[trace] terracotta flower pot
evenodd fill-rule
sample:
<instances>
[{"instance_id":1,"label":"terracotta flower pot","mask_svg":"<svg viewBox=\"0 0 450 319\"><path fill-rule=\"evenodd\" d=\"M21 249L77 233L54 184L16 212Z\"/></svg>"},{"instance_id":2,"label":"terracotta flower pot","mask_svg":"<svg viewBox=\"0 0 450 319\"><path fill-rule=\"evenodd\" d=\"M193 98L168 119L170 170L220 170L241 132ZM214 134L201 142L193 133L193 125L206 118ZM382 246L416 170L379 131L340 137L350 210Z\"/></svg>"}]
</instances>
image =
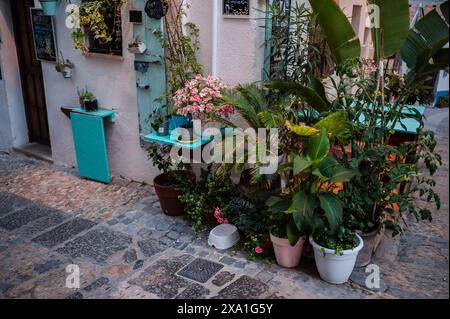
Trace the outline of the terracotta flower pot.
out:
<instances>
[{"instance_id":1,"label":"terracotta flower pot","mask_svg":"<svg viewBox=\"0 0 450 319\"><path fill-rule=\"evenodd\" d=\"M288 239L280 238L270 234L270 238L272 243L276 258L277 264L283 267L288 268L292 268L296 267L300 263L300 259L302 254L303 246L305 242L306 238L304 237L299 238L298 242L292 247Z\"/></svg>"},{"instance_id":2,"label":"terracotta flower pot","mask_svg":"<svg viewBox=\"0 0 450 319\"><path fill-rule=\"evenodd\" d=\"M170 178L171 177L167 174L164 173L157 176L154 180L154 188L160 202L161 208L163 212L167 215L172 216L180 216L184 215L184 205L177 197L181 194L176 190L176 186ZM195 180L195 176L192 172L188 172L180 171L181 174L186 174L190 178Z\"/></svg>"},{"instance_id":3,"label":"terracotta flower pot","mask_svg":"<svg viewBox=\"0 0 450 319\"><path fill-rule=\"evenodd\" d=\"M377 248L384 234L384 227L380 227L379 229L369 233L363 233L359 231L358 232L362 239L363 239L364 245L362 249L359 253L356 262L356 267L364 267L371 263L371 259Z\"/></svg>"}]
</instances>

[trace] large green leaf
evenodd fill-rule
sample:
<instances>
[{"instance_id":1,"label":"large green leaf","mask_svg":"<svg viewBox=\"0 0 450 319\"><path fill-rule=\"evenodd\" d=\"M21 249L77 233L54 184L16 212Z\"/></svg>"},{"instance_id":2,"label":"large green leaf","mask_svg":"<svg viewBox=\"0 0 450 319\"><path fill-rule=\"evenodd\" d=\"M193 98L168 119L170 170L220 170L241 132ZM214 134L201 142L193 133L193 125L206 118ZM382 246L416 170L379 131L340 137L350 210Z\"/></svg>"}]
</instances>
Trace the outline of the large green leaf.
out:
<instances>
[{"instance_id":1,"label":"large green leaf","mask_svg":"<svg viewBox=\"0 0 450 319\"><path fill-rule=\"evenodd\" d=\"M325 213L331 231L334 233L336 232L341 224L343 213L342 206L340 202L333 194L329 193L325 193L320 195L319 194L320 206Z\"/></svg>"},{"instance_id":2,"label":"large green leaf","mask_svg":"<svg viewBox=\"0 0 450 319\"><path fill-rule=\"evenodd\" d=\"M318 168L322 176L329 178L333 177L336 171L336 168L340 165L336 159L332 157L328 156L327 155L320 163Z\"/></svg>"},{"instance_id":3,"label":"large green leaf","mask_svg":"<svg viewBox=\"0 0 450 319\"><path fill-rule=\"evenodd\" d=\"M328 133L331 140L337 139L343 146L349 143L352 137L351 135L350 126L348 118L348 113L344 111L338 111L329 115L320 121L316 123L313 127L319 130L326 128Z\"/></svg>"},{"instance_id":4,"label":"large green leaf","mask_svg":"<svg viewBox=\"0 0 450 319\"><path fill-rule=\"evenodd\" d=\"M331 104L328 99L328 98L325 87L320 79L319 79L315 77L311 77L309 80L309 87L315 91L322 99L324 101L330 106Z\"/></svg>"},{"instance_id":5,"label":"large green leaf","mask_svg":"<svg viewBox=\"0 0 450 319\"><path fill-rule=\"evenodd\" d=\"M286 226L286 231L290 244L293 246L297 243L299 238L300 238L300 232L295 224L295 223L292 218L290 218Z\"/></svg>"},{"instance_id":6,"label":"large green leaf","mask_svg":"<svg viewBox=\"0 0 450 319\"><path fill-rule=\"evenodd\" d=\"M311 142L308 147L308 155L311 159L312 161L316 161L318 162L322 160L328 153L330 148L330 144L326 128L322 128L319 137L313 138Z\"/></svg>"},{"instance_id":7,"label":"large green leaf","mask_svg":"<svg viewBox=\"0 0 450 319\"><path fill-rule=\"evenodd\" d=\"M296 193L293 197L293 204L295 208L293 214L293 218L295 223L297 227L300 231L304 230L310 223L310 221L313 217L316 204L316 197L311 194L308 195L303 191Z\"/></svg>"},{"instance_id":8,"label":"large green leaf","mask_svg":"<svg viewBox=\"0 0 450 319\"><path fill-rule=\"evenodd\" d=\"M373 41L375 49L375 55L377 60L379 60L382 54L381 48L383 45L383 56L387 58L399 51L402 47L408 35L410 22L409 17L409 5L408 0L368 0L368 4L376 5L379 9L379 20L374 16L378 13L376 9L372 16L374 22L380 21L379 28L372 28Z\"/></svg>"},{"instance_id":9,"label":"large green leaf","mask_svg":"<svg viewBox=\"0 0 450 319\"><path fill-rule=\"evenodd\" d=\"M303 156L296 155L294 158L293 163L293 171L294 175L296 175L300 173L313 164L307 157Z\"/></svg>"},{"instance_id":10,"label":"large green leaf","mask_svg":"<svg viewBox=\"0 0 450 319\"><path fill-rule=\"evenodd\" d=\"M334 183L346 182L352 179L358 173L354 169L348 168L342 165L338 165L340 166L337 166L334 173L332 177L330 177L330 181Z\"/></svg>"},{"instance_id":11,"label":"large green leaf","mask_svg":"<svg viewBox=\"0 0 450 319\"><path fill-rule=\"evenodd\" d=\"M329 103L325 100L323 100L321 96L313 89L293 82L285 81L279 81L275 82L271 82L265 85L268 89L278 90L282 93L293 94L298 96L302 98L312 107L321 112L325 112L329 110Z\"/></svg>"},{"instance_id":12,"label":"large green leaf","mask_svg":"<svg viewBox=\"0 0 450 319\"><path fill-rule=\"evenodd\" d=\"M266 201L266 205L268 206L270 211L276 213L280 213L286 211L289 207L291 203L290 200L281 198L280 197L272 196Z\"/></svg>"},{"instance_id":13,"label":"large green leaf","mask_svg":"<svg viewBox=\"0 0 450 319\"><path fill-rule=\"evenodd\" d=\"M336 64L340 65L350 58L359 58L361 49L360 42L355 33L349 21L343 12L334 0L309 0L310 3L313 10L316 15L320 25L325 34L329 46L335 59Z\"/></svg>"},{"instance_id":14,"label":"large green leaf","mask_svg":"<svg viewBox=\"0 0 450 319\"><path fill-rule=\"evenodd\" d=\"M321 175L327 178L332 182L336 183L349 181L352 178L357 174L357 171L353 169L347 167L342 164L338 163L338 162L335 158L328 156L323 159L320 163L318 168L319 168Z\"/></svg>"},{"instance_id":15,"label":"large green leaf","mask_svg":"<svg viewBox=\"0 0 450 319\"><path fill-rule=\"evenodd\" d=\"M450 23L449 20L449 2L447 1L440 5L440 9L448 25Z\"/></svg>"},{"instance_id":16,"label":"large green leaf","mask_svg":"<svg viewBox=\"0 0 450 319\"><path fill-rule=\"evenodd\" d=\"M319 132L321 132L317 129L309 126L291 124L289 121L286 121L286 125L289 130L299 136L304 137L311 137L318 136Z\"/></svg>"}]
</instances>

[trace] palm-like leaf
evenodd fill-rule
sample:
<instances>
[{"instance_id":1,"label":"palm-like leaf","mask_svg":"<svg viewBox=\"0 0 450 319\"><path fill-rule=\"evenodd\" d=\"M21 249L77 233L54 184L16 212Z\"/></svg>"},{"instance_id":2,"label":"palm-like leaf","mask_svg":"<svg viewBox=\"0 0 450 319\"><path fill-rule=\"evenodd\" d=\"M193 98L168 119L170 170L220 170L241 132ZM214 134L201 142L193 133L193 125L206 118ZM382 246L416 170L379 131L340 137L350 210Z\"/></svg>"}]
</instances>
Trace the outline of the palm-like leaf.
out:
<instances>
[{"instance_id":1,"label":"palm-like leaf","mask_svg":"<svg viewBox=\"0 0 450 319\"><path fill-rule=\"evenodd\" d=\"M271 82L266 85L269 89L273 89L278 90L282 93L296 95L300 97L313 108L320 112L324 112L329 110L330 106L329 102L323 99L320 94L319 94L313 89L293 82L285 81L279 81L277 82Z\"/></svg>"},{"instance_id":2,"label":"palm-like leaf","mask_svg":"<svg viewBox=\"0 0 450 319\"><path fill-rule=\"evenodd\" d=\"M449 41L448 10L449 2L447 1L440 6L444 18L435 10L433 10L420 20L416 24L413 29L410 30L405 43L401 50L401 54L402 58L407 64L410 69L407 78L409 84L420 84L429 76L441 69L448 67L448 51L442 47Z\"/></svg>"},{"instance_id":3,"label":"palm-like leaf","mask_svg":"<svg viewBox=\"0 0 450 319\"><path fill-rule=\"evenodd\" d=\"M251 127L256 128L260 127L260 123L256 111L251 103L241 92L237 91L230 91L223 94L222 98L224 102L228 104L232 104L235 108L239 110L239 112L246 121Z\"/></svg>"},{"instance_id":4,"label":"palm-like leaf","mask_svg":"<svg viewBox=\"0 0 450 319\"><path fill-rule=\"evenodd\" d=\"M264 126L266 128L278 128L282 126L284 122L284 118L282 113L280 110L270 109L272 110L265 111L258 113L258 117L261 122Z\"/></svg>"}]
</instances>

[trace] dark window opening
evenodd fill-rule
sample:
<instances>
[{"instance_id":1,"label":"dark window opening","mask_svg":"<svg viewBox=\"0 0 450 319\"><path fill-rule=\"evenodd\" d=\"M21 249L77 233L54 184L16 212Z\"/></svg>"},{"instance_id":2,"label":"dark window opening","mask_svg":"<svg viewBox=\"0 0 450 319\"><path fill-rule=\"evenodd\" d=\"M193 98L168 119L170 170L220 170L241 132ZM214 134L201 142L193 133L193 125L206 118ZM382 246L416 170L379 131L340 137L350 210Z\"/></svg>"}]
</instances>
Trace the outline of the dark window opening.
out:
<instances>
[{"instance_id":1,"label":"dark window opening","mask_svg":"<svg viewBox=\"0 0 450 319\"><path fill-rule=\"evenodd\" d=\"M114 9L110 9L106 14L105 18L105 22L108 27L108 33L111 35L112 41L104 43L94 38L94 34L88 28L84 28L88 48L90 53L110 54L120 56L123 54L122 47L122 21L121 14L115 14ZM90 2L96 0L82 0L82 2ZM120 0L116 0L116 3L119 4Z\"/></svg>"}]
</instances>

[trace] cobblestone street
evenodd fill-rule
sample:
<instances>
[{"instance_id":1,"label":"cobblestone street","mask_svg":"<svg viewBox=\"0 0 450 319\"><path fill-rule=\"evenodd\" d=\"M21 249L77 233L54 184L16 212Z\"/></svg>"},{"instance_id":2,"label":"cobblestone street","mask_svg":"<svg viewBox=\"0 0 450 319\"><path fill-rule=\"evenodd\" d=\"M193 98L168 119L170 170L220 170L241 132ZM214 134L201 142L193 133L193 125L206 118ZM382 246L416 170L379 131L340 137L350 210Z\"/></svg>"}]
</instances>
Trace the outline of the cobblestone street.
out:
<instances>
[{"instance_id":1,"label":"cobblestone street","mask_svg":"<svg viewBox=\"0 0 450 319\"><path fill-rule=\"evenodd\" d=\"M115 178L111 184L106 185L78 178L74 170L57 167L14 154L0 153L0 298L277 298L449 298L448 275L449 232L448 200L448 109L427 111L427 128L434 130L438 140L437 150L442 154L444 163L435 176L442 203L441 210L435 213L433 223L410 224L403 237L392 239L387 232L373 261L381 270L381 287L375 291L365 287L365 268L355 269L349 282L343 285L332 285L320 280L312 258L303 257L299 269L289 270L259 262L248 261L241 250L218 251L206 245L207 232L195 237L190 223L183 218L166 216L161 212L159 203L150 186ZM80 266L81 280L79 289L66 288L66 267L69 263Z\"/></svg>"}]
</instances>

